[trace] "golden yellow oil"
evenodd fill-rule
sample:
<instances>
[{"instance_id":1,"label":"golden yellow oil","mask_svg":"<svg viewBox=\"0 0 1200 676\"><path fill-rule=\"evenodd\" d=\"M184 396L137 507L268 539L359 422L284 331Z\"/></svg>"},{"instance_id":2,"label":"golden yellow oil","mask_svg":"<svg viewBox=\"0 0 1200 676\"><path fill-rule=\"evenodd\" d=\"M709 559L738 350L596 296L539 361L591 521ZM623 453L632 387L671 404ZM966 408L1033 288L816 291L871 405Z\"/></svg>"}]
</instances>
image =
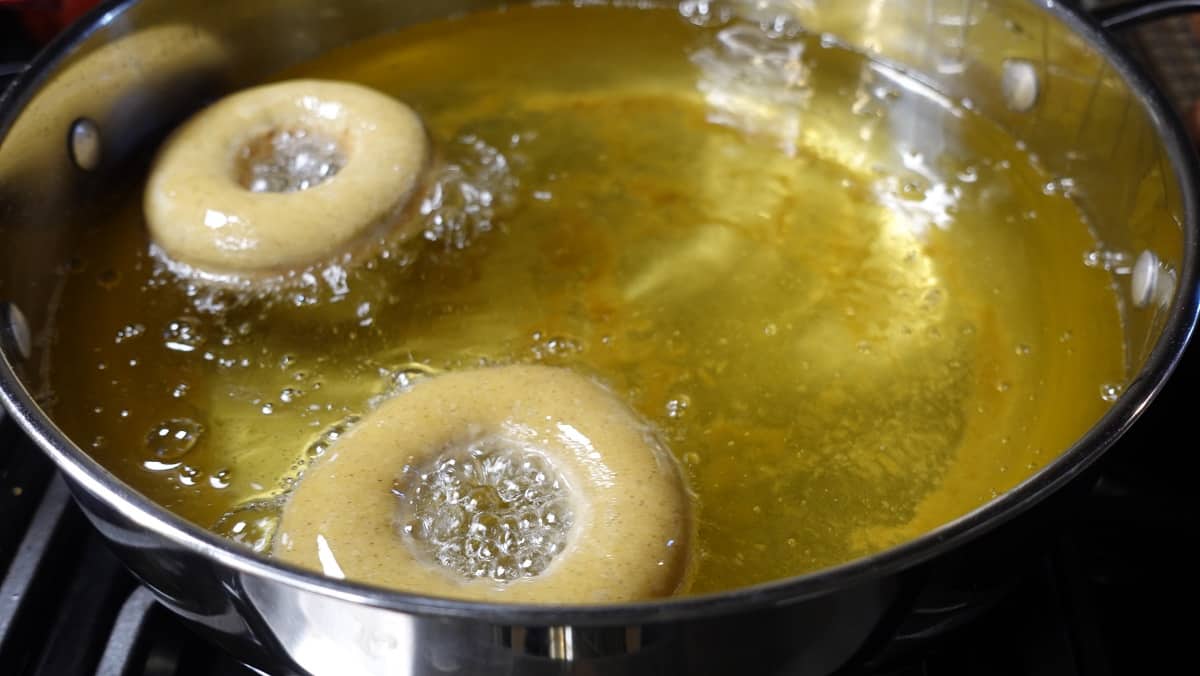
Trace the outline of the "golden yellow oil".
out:
<instances>
[{"instance_id":1,"label":"golden yellow oil","mask_svg":"<svg viewBox=\"0 0 1200 676\"><path fill-rule=\"evenodd\" d=\"M693 26L670 10L594 7L520 7L417 26L344 48L282 75L333 78L364 83L405 101L421 114L437 149L439 164L423 195L426 234L349 270L330 264L265 296L215 290L177 280L150 254L136 181L96 211L64 280L50 364L56 418L73 439L122 479L178 514L259 549L268 539L274 505L306 464L377 398L430 373L489 364L541 362L566 366L604 381L658 428L683 465L699 502L699 562L692 593L726 589L819 569L882 549L958 517L1019 482L1070 444L1102 414L1125 375L1119 311L1108 272L1082 263L1096 245L1064 182L1044 173L1016 140L987 120L925 91L901 74L816 36L767 36L751 25Z\"/></svg>"}]
</instances>

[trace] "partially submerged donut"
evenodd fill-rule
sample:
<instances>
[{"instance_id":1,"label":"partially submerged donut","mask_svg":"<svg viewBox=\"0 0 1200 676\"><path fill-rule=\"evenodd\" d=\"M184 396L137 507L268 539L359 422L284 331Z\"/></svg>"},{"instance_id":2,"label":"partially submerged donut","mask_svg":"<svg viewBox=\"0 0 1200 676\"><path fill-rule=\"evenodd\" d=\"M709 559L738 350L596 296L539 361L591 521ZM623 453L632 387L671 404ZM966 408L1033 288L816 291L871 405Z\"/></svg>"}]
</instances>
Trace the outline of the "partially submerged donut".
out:
<instances>
[{"instance_id":1,"label":"partially submerged donut","mask_svg":"<svg viewBox=\"0 0 1200 676\"><path fill-rule=\"evenodd\" d=\"M678 465L643 423L608 390L566 369L537 366L508 366L452 373L432 378L382 404L339 440L305 474L285 506L272 552L277 558L331 575L429 595L512 602L547 603L617 602L666 596L679 591L686 578L692 535L690 499Z\"/></svg>"},{"instance_id":2,"label":"partially submerged donut","mask_svg":"<svg viewBox=\"0 0 1200 676\"><path fill-rule=\"evenodd\" d=\"M405 104L374 90L351 83L316 80L293 80L251 88L225 97L193 116L168 139L156 158L144 194L144 211L152 239L169 258L204 276L250 278L281 274L308 266L347 251L357 241L393 224L412 194L429 154L427 137L418 116Z\"/></svg>"}]
</instances>

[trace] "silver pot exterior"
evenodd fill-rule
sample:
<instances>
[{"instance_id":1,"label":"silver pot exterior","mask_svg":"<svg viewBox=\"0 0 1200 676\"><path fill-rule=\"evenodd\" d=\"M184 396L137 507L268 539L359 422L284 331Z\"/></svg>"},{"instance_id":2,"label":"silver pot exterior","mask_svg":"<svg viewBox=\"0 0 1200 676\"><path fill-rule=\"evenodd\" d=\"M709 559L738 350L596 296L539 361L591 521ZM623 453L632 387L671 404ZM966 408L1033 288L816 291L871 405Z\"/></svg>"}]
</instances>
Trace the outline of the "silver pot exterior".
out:
<instances>
[{"instance_id":1,"label":"silver pot exterior","mask_svg":"<svg viewBox=\"0 0 1200 676\"><path fill-rule=\"evenodd\" d=\"M513 622L439 612L405 613L297 587L280 580L230 568L205 555L148 533L119 509L72 484L77 500L123 561L175 612L199 625L210 638L267 673L360 674L619 674L731 674L753 663L756 673L828 674L847 661L869 636L895 597L897 580L885 576L804 602L737 613L661 622L643 621L605 625L525 623L515 614Z\"/></svg>"},{"instance_id":2,"label":"silver pot exterior","mask_svg":"<svg viewBox=\"0 0 1200 676\"><path fill-rule=\"evenodd\" d=\"M820 573L720 595L609 607L517 607L438 600L335 581L261 560L161 509L112 476L67 439L36 403L54 283L74 237L63 215L84 208L131 157L204 102L349 41L429 19L497 4L480 0L399 3L388 0L245 0L220 5L199 0L126 0L108 3L42 53L0 101L0 320L0 395L17 421L59 465L84 511L125 562L168 606L236 655L271 673L542 674L732 673L745 668L791 674L827 674L842 665L873 635L901 595L903 571L946 552L1024 511L1081 473L1127 428L1161 388L1195 327L1198 302L1197 265L1200 219L1192 154L1181 128L1151 86L1093 23L1049 0L895 0L883 2L828 0L723 3L749 12L777 12L897 64L1016 132L1052 173L1073 177L1075 194L1108 248L1132 253L1128 273L1115 278L1126 306L1128 364L1133 378L1110 412L1070 449L1026 482L965 517L893 550ZM928 131L938 120L925 120L905 142L914 149L936 155L945 139Z\"/></svg>"}]
</instances>

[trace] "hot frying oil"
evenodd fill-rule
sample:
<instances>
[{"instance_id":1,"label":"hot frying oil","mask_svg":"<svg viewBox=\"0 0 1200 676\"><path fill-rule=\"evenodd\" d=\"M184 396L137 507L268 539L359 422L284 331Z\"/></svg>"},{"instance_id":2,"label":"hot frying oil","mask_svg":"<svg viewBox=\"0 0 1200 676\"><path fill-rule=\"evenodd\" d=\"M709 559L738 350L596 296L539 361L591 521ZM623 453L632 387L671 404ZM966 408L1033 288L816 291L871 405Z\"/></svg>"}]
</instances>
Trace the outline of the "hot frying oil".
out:
<instances>
[{"instance_id":1,"label":"hot frying oil","mask_svg":"<svg viewBox=\"0 0 1200 676\"><path fill-rule=\"evenodd\" d=\"M64 281L49 369L58 419L73 439L124 480L180 515L260 550L268 544L279 498L319 454L377 400L438 372L494 364L539 362L569 367L604 382L653 424L681 462L698 499L699 562L692 592L720 590L819 569L885 548L960 516L1022 480L1065 448L1101 415L1124 375L1119 311L1108 273L1081 262L1097 245L1069 195L1003 130L896 71L813 35L769 33L749 22L696 26L669 10L543 6L472 15L410 28L336 51L284 74L356 81L404 100L423 117L438 155L413 212L425 234L353 267L326 263L264 295L221 290L180 281L150 254L136 182L89 225Z\"/></svg>"}]
</instances>

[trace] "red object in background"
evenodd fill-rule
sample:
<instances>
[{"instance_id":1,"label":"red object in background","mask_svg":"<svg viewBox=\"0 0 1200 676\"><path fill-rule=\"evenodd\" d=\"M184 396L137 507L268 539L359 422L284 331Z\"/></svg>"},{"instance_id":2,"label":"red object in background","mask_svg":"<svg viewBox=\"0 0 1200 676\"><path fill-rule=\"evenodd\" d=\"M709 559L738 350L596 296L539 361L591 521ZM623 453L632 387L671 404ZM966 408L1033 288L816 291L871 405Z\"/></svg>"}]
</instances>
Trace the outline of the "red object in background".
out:
<instances>
[{"instance_id":1,"label":"red object in background","mask_svg":"<svg viewBox=\"0 0 1200 676\"><path fill-rule=\"evenodd\" d=\"M0 8L15 8L20 16L25 28L33 39L40 45L49 41L63 29L97 4L100 0L0 0Z\"/></svg>"}]
</instances>

